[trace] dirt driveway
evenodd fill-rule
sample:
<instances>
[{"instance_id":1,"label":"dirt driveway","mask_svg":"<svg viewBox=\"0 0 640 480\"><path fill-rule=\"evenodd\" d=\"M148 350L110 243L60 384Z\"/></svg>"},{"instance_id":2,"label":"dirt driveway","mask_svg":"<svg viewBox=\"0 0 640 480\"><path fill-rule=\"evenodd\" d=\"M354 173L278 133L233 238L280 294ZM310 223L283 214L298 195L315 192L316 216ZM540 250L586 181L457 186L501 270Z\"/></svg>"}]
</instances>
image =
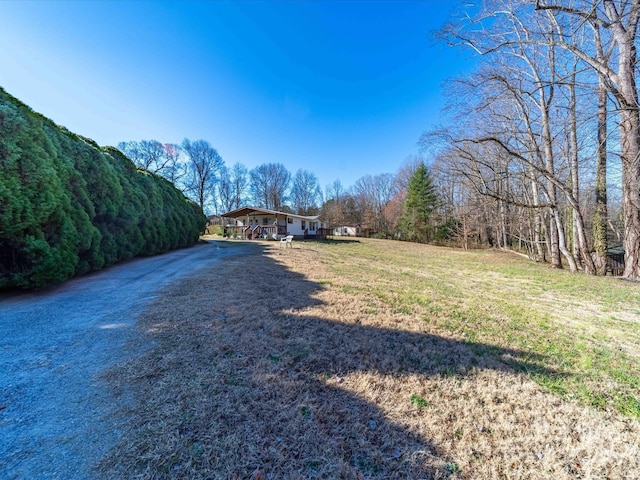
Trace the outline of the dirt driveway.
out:
<instances>
[{"instance_id":1,"label":"dirt driveway","mask_svg":"<svg viewBox=\"0 0 640 480\"><path fill-rule=\"evenodd\" d=\"M0 295L0 479L87 479L93 476L92 468L118 439L121 425L112 412L122 409L100 379L101 372L139 352L124 349L124 343L136 337L135 321L144 306L157 296L157 291L183 276L214 265L224 257L237 252L241 245L226 247L216 242L149 258L135 259L100 272L72 280L52 289L34 293ZM140 353L148 346L140 344ZM119 402L127 401L126 394Z\"/></svg>"}]
</instances>

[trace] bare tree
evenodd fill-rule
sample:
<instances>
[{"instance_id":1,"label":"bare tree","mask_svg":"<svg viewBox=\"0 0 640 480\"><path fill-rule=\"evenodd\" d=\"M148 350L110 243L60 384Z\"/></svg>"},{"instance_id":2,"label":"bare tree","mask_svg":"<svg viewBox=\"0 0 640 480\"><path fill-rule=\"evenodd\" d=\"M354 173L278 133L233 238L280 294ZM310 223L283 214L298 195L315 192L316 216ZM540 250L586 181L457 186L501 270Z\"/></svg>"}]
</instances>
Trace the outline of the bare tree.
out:
<instances>
[{"instance_id":1,"label":"bare tree","mask_svg":"<svg viewBox=\"0 0 640 480\"><path fill-rule=\"evenodd\" d=\"M166 160L164 153L164 146L159 142L155 140L144 140L138 141L119 142L118 148L139 167L156 174L160 173L165 166Z\"/></svg>"},{"instance_id":2,"label":"bare tree","mask_svg":"<svg viewBox=\"0 0 640 480\"><path fill-rule=\"evenodd\" d=\"M234 208L240 208L246 200L246 193L248 189L248 173L247 169L243 164L236 162L231 169L231 178L233 189L233 194Z\"/></svg>"},{"instance_id":3,"label":"bare tree","mask_svg":"<svg viewBox=\"0 0 640 480\"><path fill-rule=\"evenodd\" d=\"M235 199L233 193L233 184L229 170L225 165L220 169L218 185L218 196L222 212L229 212L235 209Z\"/></svg>"},{"instance_id":4,"label":"bare tree","mask_svg":"<svg viewBox=\"0 0 640 480\"><path fill-rule=\"evenodd\" d=\"M389 229L384 213L385 207L396 194L394 182L394 176L391 174L382 174L374 176L367 175L359 179L355 184L353 188L353 196L357 203L365 228L374 234L379 233L388 233Z\"/></svg>"},{"instance_id":5,"label":"bare tree","mask_svg":"<svg viewBox=\"0 0 640 480\"><path fill-rule=\"evenodd\" d=\"M394 180L394 188L398 191L406 191L408 188L410 180L418 167L422 163L427 164L425 157L422 155L410 155L405 160L396 174Z\"/></svg>"},{"instance_id":6,"label":"bare tree","mask_svg":"<svg viewBox=\"0 0 640 480\"><path fill-rule=\"evenodd\" d=\"M607 142L608 128L607 124L608 114L608 93L607 78L601 71L597 71L598 76L597 99L598 110L597 117L597 153L595 187L595 209L593 217L592 228L594 251L594 265L600 275L606 275L608 249L607 232L608 217L607 194ZM599 63L608 64L610 54L605 52L602 41L599 23L591 22L593 33L596 59Z\"/></svg>"},{"instance_id":7,"label":"bare tree","mask_svg":"<svg viewBox=\"0 0 640 480\"><path fill-rule=\"evenodd\" d=\"M536 12L530 2L519 0L490 0L474 21L470 30L457 26L447 29L451 43L463 43L490 59L480 80L469 82L480 95L480 101L466 111L476 116L480 113L485 116L475 132L468 131L454 141L460 141L456 148L469 148L470 143L464 141L491 143L509 157L512 167L505 169L485 158L467 157L467 163L475 161L483 166L472 175L480 189L497 200L499 211L504 212L507 205L531 210L534 223L532 243L538 246L544 237L552 265L561 267L560 251L572 270L577 269L578 261L586 272L595 273L584 216L585 206L579 189L583 176L579 153L591 151L590 145L585 148L579 136L595 117L595 107L589 112L577 112L578 87L583 89L583 95L593 95L593 75L589 78L586 72L584 59L565 46L568 38L585 46L594 44L586 41L585 25L569 31L567 21L560 21L549 12ZM530 180L530 189L521 181L519 189L509 183L518 177ZM594 101L586 103L588 107L596 105ZM582 114L582 131L578 126ZM512 172L515 165L517 177Z\"/></svg>"},{"instance_id":8,"label":"bare tree","mask_svg":"<svg viewBox=\"0 0 640 480\"><path fill-rule=\"evenodd\" d=\"M180 161L181 152L179 146L172 144L162 144L155 140L144 140L140 141L134 141L120 142L117 148L121 151L139 167L165 178L178 187L180 187L180 181L185 173L184 166Z\"/></svg>"},{"instance_id":9,"label":"bare tree","mask_svg":"<svg viewBox=\"0 0 640 480\"><path fill-rule=\"evenodd\" d=\"M318 204L321 197L321 193L317 178L314 174L306 170L299 169L294 176L291 192L291 205L295 212L301 215L315 215L319 213L319 209Z\"/></svg>"},{"instance_id":10,"label":"bare tree","mask_svg":"<svg viewBox=\"0 0 640 480\"><path fill-rule=\"evenodd\" d=\"M622 167L622 197L625 229L624 233L625 265L624 276L630 278L640 278L640 110L638 106L638 88L636 80L637 49L636 44L640 14L640 0L576 0L568 4L552 0L546 1L536 0L536 9L552 11L555 15L573 17L579 21L571 23L578 29L586 22L590 23L595 29L608 31L615 46L616 55L610 58L601 54L598 49L589 52L583 45L571 41L571 36L566 36L556 43L571 52L596 71L606 85L616 101L619 112L620 155Z\"/></svg>"},{"instance_id":11,"label":"bare tree","mask_svg":"<svg viewBox=\"0 0 640 480\"><path fill-rule=\"evenodd\" d=\"M182 155L180 147L177 144L163 144L164 151L165 165L160 174L178 188L183 189L181 182L186 174L186 167L181 160Z\"/></svg>"},{"instance_id":12,"label":"bare tree","mask_svg":"<svg viewBox=\"0 0 640 480\"><path fill-rule=\"evenodd\" d=\"M277 163L266 163L255 168L250 172L251 192L256 206L276 210L280 210L284 207L287 197L289 186L291 182L291 175L284 165Z\"/></svg>"},{"instance_id":13,"label":"bare tree","mask_svg":"<svg viewBox=\"0 0 640 480\"><path fill-rule=\"evenodd\" d=\"M191 141L185 137L182 143L182 147L187 159L187 174L185 178L185 190L200 206L204 210L206 206L212 206L211 202L217 179L217 174L223 165L223 161L217 150L204 140Z\"/></svg>"},{"instance_id":14,"label":"bare tree","mask_svg":"<svg viewBox=\"0 0 640 480\"><path fill-rule=\"evenodd\" d=\"M247 188L247 169L241 163L237 163L230 169L225 166L221 168L219 176L218 189L219 198L222 210L228 212L241 207L244 201L245 196L245 192Z\"/></svg>"},{"instance_id":15,"label":"bare tree","mask_svg":"<svg viewBox=\"0 0 640 480\"><path fill-rule=\"evenodd\" d=\"M346 195L346 190L339 179L337 179L331 184L326 187L326 199L329 200L333 199L339 201Z\"/></svg>"},{"instance_id":16,"label":"bare tree","mask_svg":"<svg viewBox=\"0 0 640 480\"><path fill-rule=\"evenodd\" d=\"M346 224L345 213L345 205L347 194L345 189L339 179L336 179L333 183L327 186L325 190L325 200L323 203L321 211L322 218L331 226L340 226Z\"/></svg>"}]
</instances>

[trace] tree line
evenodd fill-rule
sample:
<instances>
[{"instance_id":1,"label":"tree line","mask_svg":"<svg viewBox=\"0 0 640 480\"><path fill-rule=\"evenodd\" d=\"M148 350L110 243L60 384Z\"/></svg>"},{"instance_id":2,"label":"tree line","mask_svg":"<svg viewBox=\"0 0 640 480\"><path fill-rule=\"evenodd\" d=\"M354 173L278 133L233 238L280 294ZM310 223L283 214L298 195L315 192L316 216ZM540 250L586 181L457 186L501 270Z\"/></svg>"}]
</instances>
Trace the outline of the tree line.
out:
<instances>
[{"instance_id":1,"label":"tree line","mask_svg":"<svg viewBox=\"0 0 640 480\"><path fill-rule=\"evenodd\" d=\"M138 255L148 255L195 244L207 220L199 207L189 200L168 181L146 170L139 169L116 148L101 148L91 140L74 134L48 120L0 89L0 288L35 288L62 281L72 276L95 270Z\"/></svg>"},{"instance_id":2,"label":"tree line","mask_svg":"<svg viewBox=\"0 0 640 480\"><path fill-rule=\"evenodd\" d=\"M442 215L455 223L459 235L467 241L526 250L532 259L590 274L605 274L611 247L622 247L625 255L624 277L640 278L640 114L636 76L638 60L637 41L640 0L489 0L461 5L459 14L438 33L450 46L471 51L478 65L472 74L451 81L448 86L450 97L447 120L442 128L425 133L419 142L435 159L432 167L444 203Z\"/></svg>"},{"instance_id":3,"label":"tree line","mask_svg":"<svg viewBox=\"0 0 640 480\"><path fill-rule=\"evenodd\" d=\"M229 168L213 146L205 140L192 141L186 138L181 144L163 144L156 140L147 140L120 142L117 147L138 166L165 177L205 209L218 215L247 205L304 215L322 215L323 220L331 226L356 225L366 235L426 242L436 235L438 228L431 215L438 205L436 187L429 171L421 157L410 158L396 174L365 175L349 188L345 188L339 178L322 190L314 173L301 168L293 175L282 163L264 163L250 170L238 162Z\"/></svg>"},{"instance_id":4,"label":"tree line","mask_svg":"<svg viewBox=\"0 0 640 480\"><path fill-rule=\"evenodd\" d=\"M322 191L314 174L303 169L294 176L280 163L266 163L250 171L238 163L229 169L220 160L206 197L198 197L187 139L180 148L184 153L182 189L192 198L209 202L214 212L221 213L246 204L304 214L320 213L331 226L346 224L360 225L362 233L398 239L455 243L466 248L475 246L508 248L526 252L533 260L590 274L606 274L609 254L621 250L625 256L624 277L640 278L640 112L636 77L638 23L640 16L640 0L485 0L460 3L458 15L438 32L438 37L450 46L472 52L477 66L472 73L450 81L446 87L450 98L442 127L423 134L419 142L428 161L411 159L395 174L365 175L347 189L337 180ZM424 175L422 191L418 180L410 181L419 169Z\"/></svg>"},{"instance_id":5,"label":"tree line","mask_svg":"<svg viewBox=\"0 0 640 480\"><path fill-rule=\"evenodd\" d=\"M181 144L163 144L156 140L127 141L118 143L118 148L139 167L162 176L171 182L208 212L215 214L221 214L241 207L248 203L260 207L277 210L289 211L303 215L313 215L319 213L322 202L322 194L316 175L309 171L300 168L293 176L282 163L265 163L251 170L240 163L227 166L217 150L206 140L192 141L185 137Z\"/></svg>"}]
</instances>

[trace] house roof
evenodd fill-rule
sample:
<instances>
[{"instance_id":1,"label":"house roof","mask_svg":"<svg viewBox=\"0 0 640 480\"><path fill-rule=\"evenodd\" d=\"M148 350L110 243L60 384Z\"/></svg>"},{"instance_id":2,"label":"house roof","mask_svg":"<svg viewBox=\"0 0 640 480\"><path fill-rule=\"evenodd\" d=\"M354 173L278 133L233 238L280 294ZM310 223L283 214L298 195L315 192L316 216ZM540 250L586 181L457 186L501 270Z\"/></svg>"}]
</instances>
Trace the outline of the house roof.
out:
<instances>
[{"instance_id":1,"label":"house roof","mask_svg":"<svg viewBox=\"0 0 640 480\"><path fill-rule=\"evenodd\" d=\"M247 216L260 215L266 215L277 216L277 215L290 217L313 221L317 220L320 216L304 216L291 213L283 212L262 208L256 207L246 206L236 210L222 214L221 216L227 218L234 218L234 219Z\"/></svg>"}]
</instances>

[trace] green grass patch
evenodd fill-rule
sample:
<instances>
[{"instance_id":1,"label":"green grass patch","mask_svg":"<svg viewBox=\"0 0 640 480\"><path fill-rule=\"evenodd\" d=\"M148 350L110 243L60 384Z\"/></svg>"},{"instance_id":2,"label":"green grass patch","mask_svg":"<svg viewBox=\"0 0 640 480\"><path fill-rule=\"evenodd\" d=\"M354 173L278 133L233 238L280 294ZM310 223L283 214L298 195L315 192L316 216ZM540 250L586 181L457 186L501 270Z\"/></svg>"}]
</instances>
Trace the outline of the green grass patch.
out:
<instances>
[{"instance_id":1,"label":"green grass patch","mask_svg":"<svg viewBox=\"0 0 640 480\"><path fill-rule=\"evenodd\" d=\"M416 406L419 410L423 410L425 408L430 405L429 404L427 400L426 400L422 397L418 395L413 394L410 399L411 403Z\"/></svg>"},{"instance_id":2,"label":"green grass patch","mask_svg":"<svg viewBox=\"0 0 640 480\"><path fill-rule=\"evenodd\" d=\"M571 398L599 409L614 408L628 416L640 418L640 323L637 315L640 310L640 289L636 284L609 277L594 277L552 269L505 252L487 251L466 251L397 242L363 240L356 243L335 241L327 245L317 244L331 259L330 266L341 279L340 290L345 293L372 296L390 307L392 312L420 318L433 330L445 337L464 338L467 345L476 355L494 357L526 375L550 392ZM504 350L513 351L513 355L504 355Z\"/></svg>"}]
</instances>

